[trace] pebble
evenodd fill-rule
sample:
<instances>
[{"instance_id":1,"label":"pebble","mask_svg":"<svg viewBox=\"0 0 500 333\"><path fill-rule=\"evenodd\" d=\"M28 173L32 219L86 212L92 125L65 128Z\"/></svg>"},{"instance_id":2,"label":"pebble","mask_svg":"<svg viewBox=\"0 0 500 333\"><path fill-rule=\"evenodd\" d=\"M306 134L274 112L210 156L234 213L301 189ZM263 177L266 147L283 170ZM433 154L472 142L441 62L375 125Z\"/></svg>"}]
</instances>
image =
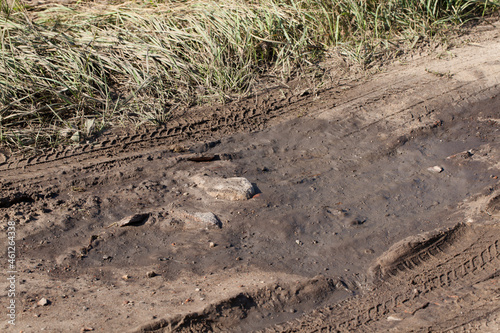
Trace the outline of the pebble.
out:
<instances>
[{"instance_id":1,"label":"pebble","mask_svg":"<svg viewBox=\"0 0 500 333\"><path fill-rule=\"evenodd\" d=\"M0 153L0 164L2 164L6 162L7 158L3 153Z\"/></svg>"},{"instance_id":2,"label":"pebble","mask_svg":"<svg viewBox=\"0 0 500 333\"><path fill-rule=\"evenodd\" d=\"M191 213L184 211L171 211L172 215L176 218L181 220L185 222L187 227L200 227L211 228L209 227L221 228L222 224L217 216L211 212L199 212Z\"/></svg>"},{"instance_id":3,"label":"pebble","mask_svg":"<svg viewBox=\"0 0 500 333\"><path fill-rule=\"evenodd\" d=\"M131 277L128 275L126 274L122 276L122 279L125 280L129 280Z\"/></svg>"},{"instance_id":4,"label":"pebble","mask_svg":"<svg viewBox=\"0 0 500 333\"><path fill-rule=\"evenodd\" d=\"M83 327L81 330L81 332L92 331L94 331L94 328L88 327Z\"/></svg>"},{"instance_id":5,"label":"pebble","mask_svg":"<svg viewBox=\"0 0 500 333\"><path fill-rule=\"evenodd\" d=\"M390 315L392 316L387 317L387 320L390 321L401 321L402 319L398 317L394 316Z\"/></svg>"},{"instance_id":6,"label":"pebble","mask_svg":"<svg viewBox=\"0 0 500 333\"><path fill-rule=\"evenodd\" d=\"M436 173L441 173L444 169L442 167L438 166L432 166L434 167L430 167L427 169L429 172Z\"/></svg>"},{"instance_id":7,"label":"pebble","mask_svg":"<svg viewBox=\"0 0 500 333\"><path fill-rule=\"evenodd\" d=\"M210 248L213 248L217 245L213 242L210 242L209 245Z\"/></svg>"},{"instance_id":8,"label":"pebble","mask_svg":"<svg viewBox=\"0 0 500 333\"><path fill-rule=\"evenodd\" d=\"M146 275L148 278L152 278L158 275L153 271L150 271L146 273Z\"/></svg>"},{"instance_id":9,"label":"pebble","mask_svg":"<svg viewBox=\"0 0 500 333\"><path fill-rule=\"evenodd\" d=\"M37 303L39 306L43 306L50 305L51 302L47 299L45 298L40 299Z\"/></svg>"}]
</instances>

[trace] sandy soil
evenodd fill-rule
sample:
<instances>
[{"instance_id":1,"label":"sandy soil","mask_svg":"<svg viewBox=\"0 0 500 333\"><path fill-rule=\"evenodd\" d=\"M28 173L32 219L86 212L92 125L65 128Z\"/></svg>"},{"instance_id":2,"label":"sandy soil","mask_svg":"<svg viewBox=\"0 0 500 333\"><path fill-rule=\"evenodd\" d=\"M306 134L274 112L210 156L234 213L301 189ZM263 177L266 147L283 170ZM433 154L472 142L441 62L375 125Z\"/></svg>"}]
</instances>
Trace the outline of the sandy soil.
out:
<instances>
[{"instance_id":1,"label":"sandy soil","mask_svg":"<svg viewBox=\"0 0 500 333\"><path fill-rule=\"evenodd\" d=\"M4 312L1 332L124 332L168 332L255 331L278 332L346 331L353 332L496 332L500 330L500 282L498 270L500 255L500 147L499 143L500 115L500 25L496 23L458 49L391 65L384 73L319 92L296 95L273 92L223 107L206 108L188 116L179 114L177 123L136 133L108 133L98 140L26 158L3 157L1 171L2 261L0 302ZM249 199L237 200L213 196L197 181L202 177L221 183L220 178L243 177L252 182L255 191ZM9 297L7 252L9 223L15 223L16 271L16 297ZM7 323L7 306L13 298L16 302L16 326ZM218 223L208 224L199 213L214 213ZM125 224L133 214L144 214L133 223Z\"/></svg>"}]
</instances>

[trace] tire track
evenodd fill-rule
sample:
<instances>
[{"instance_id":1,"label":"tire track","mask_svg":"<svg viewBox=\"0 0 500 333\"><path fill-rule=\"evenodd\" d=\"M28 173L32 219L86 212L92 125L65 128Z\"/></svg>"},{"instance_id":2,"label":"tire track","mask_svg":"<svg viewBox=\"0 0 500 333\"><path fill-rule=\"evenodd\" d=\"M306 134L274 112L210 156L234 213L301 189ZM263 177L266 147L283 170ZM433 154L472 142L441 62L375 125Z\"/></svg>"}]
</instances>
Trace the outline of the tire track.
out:
<instances>
[{"instance_id":1,"label":"tire track","mask_svg":"<svg viewBox=\"0 0 500 333\"><path fill-rule=\"evenodd\" d=\"M373 331L372 325L389 315L397 310L414 313L429 304L421 299L432 297L433 292L446 287L457 287L465 285L472 285L498 271L500 257L500 239L498 226L480 226L466 225L464 234L454 239L446 239L447 234L413 257L404 260L391 272L391 276L383 281L381 285L368 292L363 296L344 301L334 306L326 307L296 321L274 327L263 332L355 332ZM468 243L466 247L461 246L464 241ZM420 262L416 262L415 258L419 258Z\"/></svg>"},{"instance_id":2,"label":"tire track","mask_svg":"<svg viewBox=\"0 0 500 333\"><path fill-rule=\"evenodd\" d=\"M29 167L54 162L58 162L72 158L81 160L88 159L96 155L103 155L118 149L119 153L123 153L165 145L171 145L186 140L203 140L218 134L228 134L243 130L249 131L260 129L262 125L273 119L308 107L315 107L314 99L308 96L303 97L294 97L297 99L290 104L290 98L272 101L257 102L253 106L251 98L240 105L232 104L222 108L224 115L219 114L221 110L216 108L212 115L204 118L191 120L175 120L164 127L151 130L146 129L143 133L134 133L121 136L115 136L91 143L87 143L76 146L68 146L50 149L36 156L16 158L12 158L0 166L0 171L20 171ZM371 103L382 98L403 92L413 85L407 80L398 80L390 87L376 87L361 94L357 94L337 104L335 102L338 97L335 88L331 88L320 93L321 97L327 100L329 105L321 105L321 111L333 107L347 107L352 104L362 105L367 103ZM366 126L361 129L348 134L351 135L364 129ZM435 79L431 83L439 81ZM424 100L417 104L428 101Z\"/></svg>"}]
</instances>

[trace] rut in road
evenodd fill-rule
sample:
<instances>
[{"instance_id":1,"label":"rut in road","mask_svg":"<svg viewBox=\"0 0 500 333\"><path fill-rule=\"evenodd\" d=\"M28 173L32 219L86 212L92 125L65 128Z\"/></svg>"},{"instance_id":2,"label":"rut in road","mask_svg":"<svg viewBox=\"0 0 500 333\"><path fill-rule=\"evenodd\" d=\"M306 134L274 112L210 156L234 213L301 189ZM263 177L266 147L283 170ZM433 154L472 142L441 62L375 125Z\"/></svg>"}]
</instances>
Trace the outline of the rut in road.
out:
<instances>
[{"instance_id":1,"label":"rut in road","mask_svg":"<svg viewBox=\"0 0 500 333\"><path fill-rule=\"evenodd\" d=\"M498 275L500 256L500 225L458 224L455 228L435 235L425 242L423 248L411 255L394 258L393 262L385 267L375 267L375 274L385 271L377 286L360 297L349 299L338 304L320 309L298 320L268 329L262 332L364 332L377 331L377 322L384 320L393 314L402 312L413 314L419 310L428 306L434 295L443 290L455 290L465 286L470 286ZM472 319L465 315L460 318L456 316L455 320L462 320L465 325ZM422 243L417 246L413 245L407 250L418 248Z\"/></svg>"}]
</instances>

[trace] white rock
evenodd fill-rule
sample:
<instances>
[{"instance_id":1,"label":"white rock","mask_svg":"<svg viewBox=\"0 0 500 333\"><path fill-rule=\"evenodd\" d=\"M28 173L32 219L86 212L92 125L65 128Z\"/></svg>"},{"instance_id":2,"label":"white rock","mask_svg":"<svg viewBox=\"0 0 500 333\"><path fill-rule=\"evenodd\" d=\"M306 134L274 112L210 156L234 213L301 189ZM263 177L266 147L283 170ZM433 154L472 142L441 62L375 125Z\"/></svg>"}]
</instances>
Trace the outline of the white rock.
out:
<instances>
[{"instance_id":1,"label":"white rock","mask_svg":"<svg viewBox=\"0 0 500 333\"><path fill-rule=\"evenodd\" d=\"M402 319L398 317L394 316L390 315L392 316L387 317L387 320L390 321L401 321Z\"/></svg>"},{"instance_id":2,"label":"white rock","mask_svg":"<svg viewBox=\"0 0 500 333\"><path fill-rule=\"evenodd\" d=\"M40 306L45 306L50 304L50 301L45 298L40 299L37 303Z\"/></svg>"},{"instance_id":3,"label":"white rock","mask_svg":"<svg viewBox=\"0 0 500 333\"><path fill-rule=\"evenodd\" d=\"M208 226L213 226L217 227L220 226L220 222L216 215L211 212L206 212L204 213L198 212L193 214L193 216L196 221L197 222L202 223Z\"/></svg>"},{"instance_id":4,"label":"white rock","mask_svg":"<svg viewBox=\"0 0 500 333\"><path fill-rule=\"evenodd\" d=\"M222 227L221 222L215 214L211 212L198 212L192 213L184 211L172 211L171 213L173 217L180 220L185 223L187 227L202 227L206 228L213 227Z\"/></svg>"},{"instance_id":5,"label":"white rock","mask_svg":"<svg viewBox=\"0 0 500 333\"><path fill-rule=\"evenodd\" d=\"M429 167L427 170L433 173L441 173L443 170L443 168L439 166L432 166L434 167Z\"/></svg>"},{"instance_id":6,"label":"white rock","mask_svg":"<svg viewBox=\"0 0 500 333\"><path fill-rule=\"evenodd\" d=\"M70 140L74 141L75 142L79 142L80 140L80 134L77 130L71 137Z\"/></svg>"},{"instance_id":7,"label":"white rock","mask_svg":"<svg viewBox=\"0 0 500 333\"><path fill-rule=\"evenodd\" d=\"M199 187L211 196L219 199L235 201L238 200L246 200L251 198L255 193L255 188L246 178L240 177L225 178L202 176L195 176L191 178L196 184Z\"/></svg>"}]
</instances>

